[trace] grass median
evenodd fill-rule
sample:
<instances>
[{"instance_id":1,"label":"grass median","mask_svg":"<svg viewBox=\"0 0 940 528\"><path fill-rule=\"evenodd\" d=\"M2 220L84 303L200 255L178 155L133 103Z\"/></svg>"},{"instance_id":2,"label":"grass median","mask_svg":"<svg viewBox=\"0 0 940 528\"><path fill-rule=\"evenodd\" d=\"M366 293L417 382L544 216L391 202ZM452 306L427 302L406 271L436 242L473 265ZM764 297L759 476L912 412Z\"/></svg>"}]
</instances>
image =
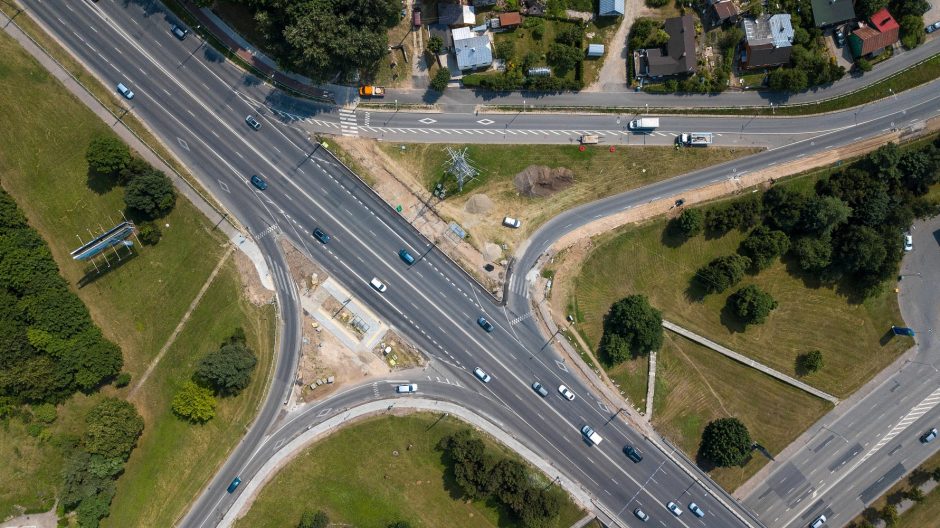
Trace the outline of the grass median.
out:
<instances>
[{"instance_id":1,"label":"grass median","mask_svg":"<svg viewBox=\"0 0 940 528\"><path fill-rule=\"evenodd\" d=\"M0 172L4 189L17 201L32 225L47 242L64 278L73 285L104 335L122 347L125 369L136 381L167 340L221 258L226 240L187 200L180 198L174 211L159 221L164 236L156 246L134 247L132 254L122 249L120 260L111 252L98 261L100 274L89 264L73 261L69 253L94 231L113 226L122 219L123 189L90 177L84 154L90 138L109 129L5 34L0 35L0 114L7 118L0 132ZM112 512L120 516L120 522L105 521L105 526L169 526L200 486L208 480L239 438L258 405L266 382L264 368L272 353L273 315L269 307L259 308L246 304L233 262L229 261L217 276L178 339L135 402L146 423L143 436L119 482ZM69 436L82 432L84 412L102 395L126 396L127 389L104 388L93 396L76 395L59 407L59 418L51 429L52 438L44 442L29 436L16 426L0 429L0 454L7 463L0 467L0 518L12 513L14 503L34 512L49 507L60 482L64 448ZM183 426L168 411L167 394L191 375L191 364L237 326L243 326L261 361L253 388L236 399L222 400L218 422L202 428ZM123 509L130 497L146 497L147 504L160 505L162 516L140 516L140 503ZM184 468L188 478L178 478Z\"/></svg>"},{"instance_id":2,"label":"grass median","mask_svg":"<svg viewBox=\"0 0 940 528\"><path fill-rule=\"evenodd\" d=\"M333 525L366 528L386 528L387 524L404 520L417 527L464 527L471 528L516 526L509 514L492 504L462 499L460 491L437 446L441 439L467 427L463 422L443 416L421 413L405 416L376 417L344 428L302 451L263 488L248 513L236 523L236 527L275 526L296 526L304 510L327 512ZM561 528L571 526L585 515L575 504L565 499L555 526ZM511 454L488 437L484 437L487 447Z\"/></svg>"}]
</instances>

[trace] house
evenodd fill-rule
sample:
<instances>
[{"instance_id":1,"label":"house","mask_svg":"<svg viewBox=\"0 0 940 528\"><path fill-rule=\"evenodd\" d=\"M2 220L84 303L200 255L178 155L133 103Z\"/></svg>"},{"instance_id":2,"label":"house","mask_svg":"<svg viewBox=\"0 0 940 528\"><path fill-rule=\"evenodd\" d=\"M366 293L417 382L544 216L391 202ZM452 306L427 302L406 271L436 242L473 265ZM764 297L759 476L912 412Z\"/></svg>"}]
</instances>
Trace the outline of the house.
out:
<instances>
[{"instance_id":1,"label":"house","mask_svg":"<svg viewBox=\"0 0 940 528\"><path fill-rule=\"evenodd\" d=\"M471 26L475 24L475 8L472 6L466 6L458 4L446 4L442 3L438 5L439 23L445 24L452 27Z\"/></svg>"},{"instance_id":2,"label":"house","mask_svg":"<svg viewBox=\"0 0 940 528\"><path fill-rule=\"evenodd\" d=\"M854 57L857 58L870 55L877 55L885 48L891 46L899 40L899 25L885 8L872 15L870 20L871 26L860 23L861 27L848 36L848 43Z\"/></svg>"},{"instance_id":3,"label":"house","mask_svg":"<svg viewBox=\"0 0 940 528\"><path fill-rule=\"evenodd\" d=\"M723 0L712 4L713 13L718 24L721 24L727 21L733 24L737 22L740 12L736 3L730 0Z\"/></svg>"},{"instance_id":4,"label":"house","mask_svg":"<svg viewBox=\"0 0 940 528\"><path fill-rule=\"evenodd\" d=\"M458 67L461 71L474 70L489 67L493 61L492 46L488 36L478 34L465 27L461 27L452 29L452 35L453 45Z\"/></svg>"},{"instance_id":5,"label":"house","mask_svg":"<svg viewBox=\"0 0 940 528\"><path fill-rule=\"evenodd\" d=\"M499 14L498 18L499 22L499 27L504 28L513 28L518 26L522 24L522 19L520 13L516 12L511 12L509 13L503 13Z\"/></svg>"},{"instance_id":6,"label":"house","mask_svg":"<svg viewBox=\"0 0 940 528\"><path fill-rule=\"evenodd\" d=\"M603 56L605 49L603 44L589 44L587 52L587 57L599 57Z\"/></svg>"},{"instance_id":7,"label":"house","mask_svg":"<svg viewBox=\"0 0 940 528\"><path fill-rule=\"evenodd\" d=\"M625 0L600 0L598 15L601 16L623 16L625 13Z\"/></svg>"},{"instance_id":8,"label":"house","mask_svg":"<svg viewBox=\"0 0 940 528\"><path fill-rule=\"evenodd\" d=\"M669 39L664 49L649 49L643 50L638 54L639 62L639 75L655 78L692 73L696 71L697 67L694 19L690 14L665 20L664 27Z\"/></svg>"},{"instance_id":9,"label":"house","mask_svg":"<svg viewBox=\"0 0 940 528\"><path fill-rule=\"evenodd\" d=\"M853 5L853 0L812 0L812 7L814 22L816 27L822 28L835 25L847 21L855 19L856 17Z\"/></svg>"},{"instance_id":10,"label":"house","mask_svg":"<svg viewBox=\"0 0 940 528\"><path fill-rule=\"evenodd\" d=\"M763 15L756 19L743 19L742 24L745 34L745 41L740 63L743 68L759 68L786 64L790 61L794 32L789 14Z\"/></svg>"}]
</instances>

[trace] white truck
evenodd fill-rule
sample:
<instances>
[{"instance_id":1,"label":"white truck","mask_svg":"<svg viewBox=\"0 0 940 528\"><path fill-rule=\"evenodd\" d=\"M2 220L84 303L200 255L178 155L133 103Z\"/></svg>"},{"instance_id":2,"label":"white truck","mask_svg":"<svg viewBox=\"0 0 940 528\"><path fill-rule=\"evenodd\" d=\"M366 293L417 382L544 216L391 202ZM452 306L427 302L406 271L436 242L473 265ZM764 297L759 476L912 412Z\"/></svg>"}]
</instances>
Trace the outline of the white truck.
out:
<instances>
[{"instance_id":1,"label":"white truck","mask_svg":"<svg viewBox=\"0 0 940 528\"><path fill-rule=\"evenodd\" d=\"M655 129L659 127L659 118L641 118L632 120L628 124L628 128L632 130L650 130Z\"/></svg>"},{"instance_id":2,"label":"white truck","mask_svg":"<svg viewBox=\"0 0 940 528\"><path fill-rule=\"evenodd\" d=\"M580 135L579 142L582 144L595 144L599 143L600 139L599 135L590 134Z\"/></svg>"},{"instance_id":3,"label":"white truck","mask_svg":"<svg viewBox=\"0 0 940 528\"><path fill-rule=\"evenodd\" d=\"M693 132L691 133L682 133L677 138L678 143L685 146L707 146L713 143L713 134L708 132Z\"/></svg>"},{"instance_id":4,"label":"white truck","mask_svg":"<svg viewBox=\"0 0 940 528\"><path fill-rule=\"evenodd\" d=\"M602 441L602 437L597 433L588 425L584 425L581 429L582 435L593 445L599 445Z\"/></svg>"}]
</instances>

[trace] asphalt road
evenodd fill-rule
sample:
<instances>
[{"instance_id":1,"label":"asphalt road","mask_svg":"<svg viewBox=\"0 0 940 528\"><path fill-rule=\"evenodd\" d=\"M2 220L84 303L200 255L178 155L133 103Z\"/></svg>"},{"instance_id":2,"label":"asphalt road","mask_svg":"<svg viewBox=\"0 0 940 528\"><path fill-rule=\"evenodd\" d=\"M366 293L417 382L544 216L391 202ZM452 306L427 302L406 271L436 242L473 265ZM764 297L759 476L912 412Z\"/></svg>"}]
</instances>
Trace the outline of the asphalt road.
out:
<instances>
[{"instance_id":1,"label":"asphalt road","mask_svg":"<svg viewBox=\"0 0 940 528\"><path fill-rule=\"evenodd\" d=\"M577 481L625 525L633 525L632 508L642 504L661 525L693 527L704 523L688 514L676 519L661 506L668 500L697 501L707 512L704 522L712 526L737 526L736 518L688 475L663 455L647 447L643 463L634 466L619 451L624 444L648 446L647 442L623 423L573 375L531 321L521 272L514 275L506 308L495 305L474 283L351 174L311 143L302 128L288 126L267 108L277 108L287 100L229 65L194 37L181 42L169 35L170 22L157 3L80 2L70 3L26 0L27 8L106 83L126 82L138 95L128 104L198 176L206 187L247 227L266 251L274 276L283 317L282 346L271 394L248 434L181 523L187 526L210 526L232 498L223 491L234 475L249 476L266 436L280 433L273 429L295 371L299 334L296 296L273 241L278 236L288 237L303 248L356 296L429 354L436 373L460 385L443 387L442 397L468 406L500 409L501 422ZM726 178L896 127L903 127L937 113L936 99L927 93L933 85L901 94L876 110L885 114L862 122L849 133L834 131L715 168L667 181L563 214L539 230L514 268L527 271L553 239L600 214L615 212L658 196L674 195L717 178ZM579 397L573 402L535 396L528 385L537 378L551 388L565 382ZM606 442L590 448L577 431L585 422L597 428ZM495 377L488 385L478 384L468 370L479 365ZM271 185L262 193L245 181L253 172L263 175ZM334 236L329 244L323 246L308 234L317 225ZM242 122L246 113L258 113L265 126L254 132ZM396 257L399 248L408 248L420 259L409 267ZM491 335L484 332L474 322L483 313L498 327ZM380 295L367 285L373 275L389 284L389 291ZM375 396L368 390L355 393L361 402Z\"/></svg>"}]
</instances>

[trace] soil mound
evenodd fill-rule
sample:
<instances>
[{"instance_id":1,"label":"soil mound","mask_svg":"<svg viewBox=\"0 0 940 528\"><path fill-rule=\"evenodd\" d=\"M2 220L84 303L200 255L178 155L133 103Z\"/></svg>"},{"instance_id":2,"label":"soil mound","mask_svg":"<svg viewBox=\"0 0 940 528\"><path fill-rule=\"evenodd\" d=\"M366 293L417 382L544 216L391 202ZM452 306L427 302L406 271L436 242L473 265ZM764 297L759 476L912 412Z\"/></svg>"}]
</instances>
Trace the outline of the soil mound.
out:
<instances>
[{"instance_id":1,"label":"soil mound","mask_svg":"<svg viewBox=\"0 0 940 528\"><path fill-rule=\"evenodd\" d=\"M487 214L493 207L493 202L486 194L473 194L468 200L465 205L466 212L473 214Z\"/></svg>"},{"instance_id":2,"label":"soil mound","mask_svg":"<svg viewBox=\"0 0 940 528\"><path fill-rule=\"evenodd\" d=\"M544 197L549 196L572 185L574 181L574 173L569 169L564 167L550 168L546 166L532 165L527 167L515 176L513 181L516 188L521 194L532 197Z\"/></svg>"}]
</instances>

